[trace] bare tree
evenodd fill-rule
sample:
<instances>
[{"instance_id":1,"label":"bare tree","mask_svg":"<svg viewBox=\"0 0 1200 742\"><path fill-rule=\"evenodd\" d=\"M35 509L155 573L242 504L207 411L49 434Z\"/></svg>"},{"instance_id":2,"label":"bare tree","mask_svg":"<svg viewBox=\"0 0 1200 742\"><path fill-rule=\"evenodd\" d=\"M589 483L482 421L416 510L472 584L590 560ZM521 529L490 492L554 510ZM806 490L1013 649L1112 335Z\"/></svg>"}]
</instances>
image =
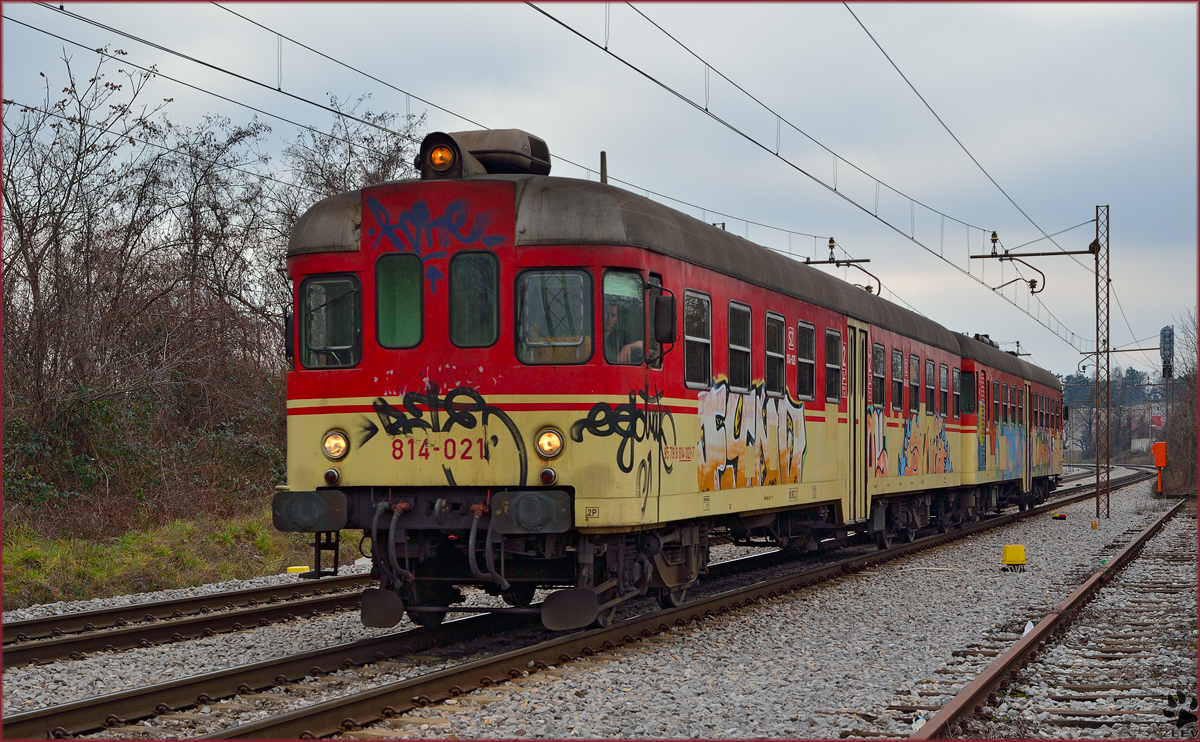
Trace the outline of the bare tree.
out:
<instances>
[{"instance_id":1,"label":"bare tree","mask_svg":"<svg viewBox=\"0 0 1200 742\"><path fill-rule=\"evenodd\" d=\"M1168 457L1168 465L1164 473L1164 491L1175 494L1195 493L1197 485L1197 363L1198 356L1197 326L1197 311L1192 307L1175 320L1175 375L1170 384L1170 393L1167 399L1169 409L1166 434Z\"/></svg>"},{"instance_id":2,"label":"bare tree","mask_svg":"<svg viewBox=\"0 0 1200 742\"><path fill-rule=\"evenodd\" d=\"M335 111L327 130L302 129L288 142L282 153L279 176L285 184L273 184L270 197L275 234L273 251L264 254L268 261L262 266L263 280L272 287L272 294L281 309L291 304L291 289L287 281L274 270L284 262L287 240L298 218L312 205L326 197L392 181L417 176L413 162L419 148L421 130L425 124L425 115L376 112L366 107L370 94L362 95L349 105L330 93L328 106Z\"/></svg>"}]
</instances>

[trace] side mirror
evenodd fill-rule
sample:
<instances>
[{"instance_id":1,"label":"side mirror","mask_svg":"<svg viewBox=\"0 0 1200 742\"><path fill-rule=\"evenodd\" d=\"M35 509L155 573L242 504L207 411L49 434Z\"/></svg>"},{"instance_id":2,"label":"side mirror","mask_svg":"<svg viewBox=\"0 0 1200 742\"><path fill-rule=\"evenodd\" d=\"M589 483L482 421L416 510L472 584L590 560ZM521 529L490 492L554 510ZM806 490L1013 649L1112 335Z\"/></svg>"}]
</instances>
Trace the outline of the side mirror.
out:
<instances>
[{"instance_id":1,"label":"side mirror","mask_svg":"<svg viewBox=\"0 0 1200 742\"><path fill-rule=\"evenodd\" d=\"M676 342L676 304L674 295L661 294L655 297L654 335L656 342L661 345L672 344Z\"/></svg>"},{"instance_id":2,"label":"side mirror","mask_svg":"<svg viewBox=\"0 0 1200 742\"><path fill-rule=\"evenodd\" d=\"M1065 423L1069 420L1069 408L1065 403L1062 407L1062 422Z\"/></svg>"},{"instance_id":3,"label":"side mirror","mask_svg":"<svg viewBox=\"0 0 1200 742\"><path fill-rule=\"evenodd\" d=\"M286 358L294 358L294 338L295 332L293 315L286 313L284 321L284 346Z\"/></svg>"}]
</instances>

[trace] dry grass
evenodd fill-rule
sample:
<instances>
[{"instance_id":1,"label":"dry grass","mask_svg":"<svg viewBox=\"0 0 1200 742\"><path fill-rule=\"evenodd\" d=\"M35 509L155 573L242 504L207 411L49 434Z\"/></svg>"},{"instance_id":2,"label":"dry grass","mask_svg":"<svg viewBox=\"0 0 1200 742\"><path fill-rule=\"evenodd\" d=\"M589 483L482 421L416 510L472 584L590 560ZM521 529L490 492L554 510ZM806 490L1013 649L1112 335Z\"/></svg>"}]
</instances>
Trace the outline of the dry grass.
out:
<instances>
[{"instance_id":1,"label":"dry grass","mask_svg":"<svg viewBox=\"0 0 1200 742\"><path fill-rule=\"evenodd\" d=\"M81 600L130 593L184 587L230 579L242 579L280 573L289 565L310 563L312 550L307 546L308 534L287 534L274 531L267 508L249 517L206 521L174 520L163 525L101 540L43 537L26 525L10 524L3 532L3 608L13 609L46 602Z\"/></svg>"}]
</instances>

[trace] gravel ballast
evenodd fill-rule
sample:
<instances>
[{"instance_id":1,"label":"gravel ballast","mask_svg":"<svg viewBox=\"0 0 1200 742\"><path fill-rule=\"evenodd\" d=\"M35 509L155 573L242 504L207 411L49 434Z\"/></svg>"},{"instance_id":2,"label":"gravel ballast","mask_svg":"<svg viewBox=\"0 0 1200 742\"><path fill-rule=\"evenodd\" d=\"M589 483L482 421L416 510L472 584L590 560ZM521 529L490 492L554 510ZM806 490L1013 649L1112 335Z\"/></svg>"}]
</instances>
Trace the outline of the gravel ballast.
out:
<instances>
[{"instance_id":1,"label":"gravel ballast","mask_svg":"<svg viewBox=\"0 0 1200 742\"><path fill-rule=\"evenodd\" d=\"M951 651L966 645L992 625L1054 605L1111 550L1105 548L1128 527L1147 522L1168 505L1152 499L1150 486L1143 484L1113 494L1113 519L1100 521L1099 531L1089 528L1095 505L1088 502L1062 508L1069 519L1057 522L1045 516L874 568L870 572L799 591L774 602L671 632L667 641L642 642L626 653L605 653L598 662L573 663L554 673L537 673L524 681L529 689L512 692L513 684L490 689L485 694L501 698L426 726L409 724L423 736L830 737L855 727L854 711L883 708L895 689L912 684L947 662ZM345 613L186 642L5 671L5 714L356 640L384 632L362 627L356 614ZM1028 562L1026 573L999 572L1000 548L1007 543L1024 543ZM181 596L170 591L131 601ZM470 602L493 599L476 592ZM100 607L93 600L76 609ZM440 715L431 708L417 714Z\"/></svg>"},{"instance_id":2,"label":"gravel ballast","mask_svg":"<svg viewBox=\"0 0 1200 742\"><path fill-rule=\"evenodd\" d=\"M1063 507L1066 521L1042 516L877 567L866 573L798 591L775 601L667 633L668 641L641 642L628 649L599 655L599 662L570 663L554 673L534 673L507 693L505 685L471 694L501 699L472 707L469 695L454 705L464 708L445 717L436 707L411 714L436 719L427 726L407 724L423 737L834 738L863 726L858 711L884 717L895 690L913 686L951 661L951 652L977 640L993 627L1048 610L1117 549L1111 545L1126 529L1143 527L1173 503L1153 499L1150 485L1140 484L1113 494L1111 519L1101 519L1097 530L1090 529L1095 506L1091 501ZM1027 572L1000 572L1001 546L1015 543L1026 545ZM889 731L893 734L911 734L911 724L897 720Z\"/></svg>"}]
</instances>

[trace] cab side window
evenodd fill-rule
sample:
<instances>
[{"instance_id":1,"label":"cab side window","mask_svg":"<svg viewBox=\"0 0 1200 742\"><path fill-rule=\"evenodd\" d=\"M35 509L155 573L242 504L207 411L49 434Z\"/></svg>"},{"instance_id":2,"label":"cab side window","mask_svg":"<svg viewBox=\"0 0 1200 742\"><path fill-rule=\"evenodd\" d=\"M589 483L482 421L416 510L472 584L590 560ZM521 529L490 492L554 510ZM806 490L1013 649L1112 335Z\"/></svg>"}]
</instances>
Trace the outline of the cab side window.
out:
<instances>
[{"instance_id":1,"label":"cab side window","mask_svg":"<svg viewBox=\"0 0 1200 742\"><path fill-rule=\"evenodd\" d=\"M607 363L621 365L640 365L644 359L645 336L644 303L645 293L641 275L637 271L606 271L603 282L604 340L604 356Z\"/></svg>"},{"instance_id":2,"label":"cab side window","mask_svg":"<svg viewBox=\"0 0 1200 742\"><path fill-rule=\"evenodd\" d=\"M354 275L311 276L303 281L300 288L300 358L305 368L345 368L355 366L362 357L361 285Z\"/></svg>"}]
</instances>

